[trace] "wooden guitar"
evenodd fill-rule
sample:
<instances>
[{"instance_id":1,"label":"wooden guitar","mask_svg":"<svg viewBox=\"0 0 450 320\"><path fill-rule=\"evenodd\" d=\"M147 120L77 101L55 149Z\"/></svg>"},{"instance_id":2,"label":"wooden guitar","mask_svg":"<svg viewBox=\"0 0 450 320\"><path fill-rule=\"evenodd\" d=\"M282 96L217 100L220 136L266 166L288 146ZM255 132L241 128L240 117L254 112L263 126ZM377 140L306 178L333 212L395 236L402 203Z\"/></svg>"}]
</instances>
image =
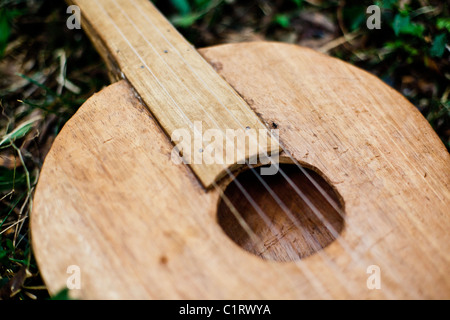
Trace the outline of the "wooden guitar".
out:
<instances>
[{"instance_id":1,"label":"wooden guitar","mask_svg":"<svg viewBox=\"0 0 450 320\"><path fill-rule=\"evenodd\" d=\"M196 50L179 34L148 0L72 0L81 10L83 27L108 65L114 83L88 100L62 130L46 159L36 191L31 221L33 249L44 280L52 294L69 285L72 296L86 299L450 299L450 156L431 126L405 98L374 76L347 63L296 45L267 42L231 44ZM238 134L228 139L205 137L212 129L226 137L228 132ZM245 144L223 144L240 136L245 135ZM187 137L200 137L200 143L192 143ZM233 162L226 156L230 150L234 152Z\"/></svg>"}]
</instances>

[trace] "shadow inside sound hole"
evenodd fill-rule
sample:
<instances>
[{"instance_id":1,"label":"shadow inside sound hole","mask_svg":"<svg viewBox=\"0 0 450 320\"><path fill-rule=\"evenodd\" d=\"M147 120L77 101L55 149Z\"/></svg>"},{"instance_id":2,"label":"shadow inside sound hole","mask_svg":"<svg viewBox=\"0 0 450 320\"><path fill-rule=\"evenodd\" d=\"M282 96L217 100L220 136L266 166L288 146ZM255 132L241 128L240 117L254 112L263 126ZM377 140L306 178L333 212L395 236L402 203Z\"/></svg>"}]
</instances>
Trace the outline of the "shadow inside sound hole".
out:
<instances>
[{"instance_id":1,"label":"shadow inside sound hole","mask_svg":"<svg viewBox=\"0 0 450 320\"><path fill-rule=\"evenodd\" d=\"M295 165L281 164L280 168L292 181L299 189L293 188L281 173L273 176L261 176L259 169L245 171L238 175L237 180L248 193L246 197L235 181L231 182L225 190L225 196L234 206L230 206L222 198L218 207L218 222L226 234L237 244L244 249L264 259L279 261L291 261L301 259L309 256L331 244L342 231L345 223L343 214L344 210L338 196L332 187L319 175L311 170L305 169L312 179L318 183L322 189L316 188L309 178ZM273 197L255 173L262 179L279 198ZM333 204L323 195L324 190L334 202ZM261 210L255 210L255 202ZM299 190L304 194L303 199L299 194ZM248 198L254 199L254 204L250 202ZM251 237L249 230L253 233ZM338 206L339 210L334 209Z\"/></svg>"}]
</instances>

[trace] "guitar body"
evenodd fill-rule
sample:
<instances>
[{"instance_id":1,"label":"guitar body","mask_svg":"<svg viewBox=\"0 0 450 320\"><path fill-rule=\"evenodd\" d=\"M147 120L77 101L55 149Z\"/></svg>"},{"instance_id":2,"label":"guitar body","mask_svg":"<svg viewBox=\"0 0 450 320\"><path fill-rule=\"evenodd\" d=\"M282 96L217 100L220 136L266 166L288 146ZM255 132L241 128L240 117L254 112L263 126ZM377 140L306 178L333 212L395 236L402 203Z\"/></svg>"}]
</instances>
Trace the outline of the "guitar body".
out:
<instances>
[{"instance_id":1,"label":"guitar body","mask_svg":"<svg viewBox=\"0 0 450 320\"><path fill-rule=\"evenodd\" d=\"M170 160L173 144L127 81L119 81L89 99L62 130L46 159L36 191L31 225L33 248L45 282L53 294L67 286L70 266L79 267L82 287L70 291L73 296L85 299L387 299L450 298L449 261L450 158L446 149L425 119L406 99L375 77L342 61L293 45L260 42L227 45L204 49L199 51L222 77L240 94L259 118L269 127L279 129L280 141L286 150L281 153L280 162L292 163L291 157L308 169L345 215L330 222L340 234L334 239L323 240L323 247L297 256L252 251L238 235L223 206L222 190L231 197L232 178L228 177L217 182L218 188L205 188L187 165L174 163ZM257 229L265 247L283 245L283 239L295 244L295 227L291 226L270 237L269 232L248 217L249 224ZM277 184L279 195L290 193L284 198L301 217L301 205L284 181ZM272 211L268 193L248 183L249 193L261 201L263 210ZM312 190L313 203L325 214L333 209ZM378 270L380 287L371 287L372 270ZM301 190L314 189L300 177L296 183ZM318 227L315 237L325 232ZM244 202L236 196L236 204Z\"/></svg>"}]
</instances>

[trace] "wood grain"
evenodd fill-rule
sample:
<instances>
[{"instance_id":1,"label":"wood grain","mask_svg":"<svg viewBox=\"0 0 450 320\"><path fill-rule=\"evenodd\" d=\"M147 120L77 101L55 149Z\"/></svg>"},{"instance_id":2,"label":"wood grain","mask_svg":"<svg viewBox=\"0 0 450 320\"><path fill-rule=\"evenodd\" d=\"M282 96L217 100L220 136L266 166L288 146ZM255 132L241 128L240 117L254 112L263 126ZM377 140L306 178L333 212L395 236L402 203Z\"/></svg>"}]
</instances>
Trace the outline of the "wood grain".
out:
<instances>
[{"instance_id":1,"label":"wood grain","mask_svg":"<svg viewBox=\"0 0 450 320\"><path fill-rule=\"evenodd\" d=\"M417 110L404 98L377 78L346 63L298 46L272 43L250 43L229 45L205 49L200 52L249 104L265 123L279 127L281 143L300 163L318 173L331 184L345 205L345 225L341 235L324 249L300 261L283 263L263 260L237 246L224 232L217 221L217 210L221 197L217 190L206 191L187 167L170 162L171 143L147 109L136 98L130 85L122 80L91 98L65 126L47 157L36 192L31 224L33 248L44 279L51 292L55 293L66 285L68 265L78 265L82 273L82 289L70 292L75 296L90 299L304 299L328 298L345 299L408 298L450 299L449 259L450 156L434 131ZM369 290L366 285L369 265L381 267L382 290Z\"/></svg>"},{"instance_id":2,"label":"wood grain","mask_svg":"<svg viewBox=\"0 0 450 320\"><path fill-rule=\"evenodd\" d=\"M177 130L187 130L191 138L180 141L179 145L183 152L183 156L205 187L210 187L213 182L225 176L228 167L234 167L239 161L267 155L276 154L280 151L276 139L269 138L267 129L244 101L213 69L198 53L157 10L149 0L73 0L68 2L77 5L81 8L83 29L87 32L100 53L108 63L114 79L127 79L169 137ZM193 137L199 136L209 129L217 129L225 135L226 130L241 130L249 135L249 145L229 144L224 145L220 139L212 141L204 141L204 146L194 147ZM214 154L205 153L206 145L218 151ZM226 161L227 152L235 157L235 161ZM259 130L266 131L265 139L259 139ZM220 160L214 158L217 153L223 155Z\"/></svg>"}]
</instances>

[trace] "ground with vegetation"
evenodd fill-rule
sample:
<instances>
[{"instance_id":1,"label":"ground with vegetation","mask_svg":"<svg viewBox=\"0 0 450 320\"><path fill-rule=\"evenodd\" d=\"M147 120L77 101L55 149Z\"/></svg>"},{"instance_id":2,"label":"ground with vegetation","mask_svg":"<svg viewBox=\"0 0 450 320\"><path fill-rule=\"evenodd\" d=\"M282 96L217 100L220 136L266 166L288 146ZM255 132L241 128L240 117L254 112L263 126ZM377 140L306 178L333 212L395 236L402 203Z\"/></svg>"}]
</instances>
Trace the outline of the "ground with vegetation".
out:
<instances>
[{"instance_id":1,"label":"ground with vegetation","mask_svg":"<svg viewBox=\"0 0 450 320\"><path fill-rule=\"evenodd\" d=\"M273 40L299 44L313 48L352 63L378 76L408 98L424 115L439 135L446 146L450 149L450 105L448 98L450 91L449 47L450 29L449 4L445 1L419 0L352 1L290 0L251 0L245 1L223 0L154 0L158 7L197 48L223 43L262 40ZM0 274L0 299L50 299L40 276L30 245L29 218L33 203L33 193L44 159L56 136L64 124L85 100L108 84L108 74L105 66L82 31L66 29L67 7L64 1L24 0L0 0ZM365 10L372 4L381 6L382 29L369 30L365 24L369 16ZM62 294L52 298L62 299L66 296Z\"/></svg>"}]
</instances>

